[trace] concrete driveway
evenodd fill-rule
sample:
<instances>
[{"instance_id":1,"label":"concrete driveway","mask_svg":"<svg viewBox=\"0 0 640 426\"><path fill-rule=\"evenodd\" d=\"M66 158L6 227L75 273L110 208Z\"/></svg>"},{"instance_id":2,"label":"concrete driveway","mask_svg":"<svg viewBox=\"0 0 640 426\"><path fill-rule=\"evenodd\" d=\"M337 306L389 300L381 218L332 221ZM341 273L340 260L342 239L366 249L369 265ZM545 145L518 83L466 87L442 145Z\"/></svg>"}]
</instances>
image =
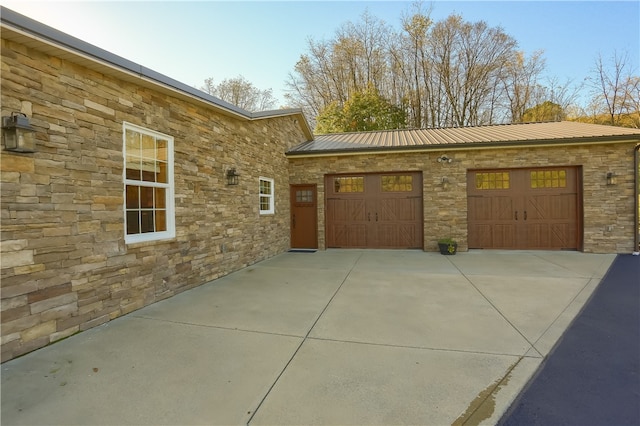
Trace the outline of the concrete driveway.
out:
<instances>
[{"instance_id":1,"label":"concrete driveway","mask_svg":"<svg viewBox=\"0 0 640 426\"><path fill-rule=\"evenodd\" d=\"M358 424L495 424L538 367L604 276L615 255L597 255L574 252L473 251L450 256L418 251L327 250L314 253L285 253L2 365L2 424L111 424L248 424L252 425L311 424L339 425Z\"/></svg>"}]
</instances>

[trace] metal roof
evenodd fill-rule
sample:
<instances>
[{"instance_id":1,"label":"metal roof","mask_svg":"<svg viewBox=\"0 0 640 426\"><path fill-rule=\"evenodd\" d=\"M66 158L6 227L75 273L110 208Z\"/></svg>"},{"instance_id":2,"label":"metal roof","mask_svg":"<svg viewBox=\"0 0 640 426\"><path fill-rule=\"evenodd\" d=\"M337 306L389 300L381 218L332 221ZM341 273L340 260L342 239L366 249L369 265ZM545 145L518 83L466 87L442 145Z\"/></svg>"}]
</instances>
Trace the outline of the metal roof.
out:
<instances>
[{"instance_id":1,"label":"metal roof","mask_svg":"<svg viewBox=\"0 0 640 426\"><path fill-rule=\"evenodd\" d=\"M125 81L134 82L141 86L158 88L162 91L168 91L179 97L206 104L225 115L245 120L258 120L284 116L297 116L299 125L309 140L314 137L301 109L286 109L256 112L249 112L188 85L69 35L4 7L0 6L0 20L3 39L11 40L59 58L73 62L108 75L116 74Z\"/></svg>"},{"instance_id":2,"label":"metal roof","mask_svg":"<svg viewBox=\"0 0 640 426\"><path fill-rule=\"evenodd\" d=\"M521 145L588 143L621 140L640 140L640 129L636 129L564 121L554 122L494 125L469 127L377 131L316 135L314 140L303 143L286 152L291 156L300 156L338 154L352 154L368 152L389 152L407 150L430 150L446 148L461 148Z\"/></svg>"}]
</instances>

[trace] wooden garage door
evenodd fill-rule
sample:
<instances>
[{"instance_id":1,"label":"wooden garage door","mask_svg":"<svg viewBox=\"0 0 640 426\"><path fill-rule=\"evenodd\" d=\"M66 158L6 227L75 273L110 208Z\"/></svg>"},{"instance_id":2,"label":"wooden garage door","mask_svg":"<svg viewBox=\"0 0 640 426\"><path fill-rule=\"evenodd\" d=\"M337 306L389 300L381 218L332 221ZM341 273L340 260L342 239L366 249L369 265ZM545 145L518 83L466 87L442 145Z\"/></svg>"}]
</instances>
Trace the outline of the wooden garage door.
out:
<instances>
[{"instance_id":1,"label":"wooden garage door","mask_svg":"<svg viewBox=\"0 0 640 426\"><path fill-rule=\"evenodd\" d=\"M422 248L422 175L418 172L399 173L339 175L326 176L325 181L326 203L326 234L327 248Z\"/></svg>"},{"instance_id":2,"label":"wooden garage door","mask_svg":"<svg viewBox=\"0 0 640 426\"><path fill-rule=\"evenodd\" d=\"M468 172L468 236L469 248L536 249L579 249L581 238L580 204L581 200L578 168L572 167L554 167L550 168L492 170L477 170Z\"/></svg>"}]
</instances>

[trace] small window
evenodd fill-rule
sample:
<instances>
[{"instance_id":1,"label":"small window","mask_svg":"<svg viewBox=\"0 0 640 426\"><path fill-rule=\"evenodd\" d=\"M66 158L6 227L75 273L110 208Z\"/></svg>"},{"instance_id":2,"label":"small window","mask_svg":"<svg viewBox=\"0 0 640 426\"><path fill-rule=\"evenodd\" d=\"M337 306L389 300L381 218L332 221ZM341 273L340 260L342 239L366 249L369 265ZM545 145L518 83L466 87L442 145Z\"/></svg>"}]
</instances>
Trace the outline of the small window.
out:
<instances>
[{"instance_id":1,"label":"small window","mask_svg":"<svg viewBox=\"0 0 640 426\"><path fill-rule=\"evenodd\" d=\"M260 214L273 214L275 210L274 205L274 180L272 179L260 177L259 180L259 204Z\"/></svg>"},{"instance_id":2,"label":"small window","mask_svg":"<svg viewBox=\"0 0 640 426\"><path fill-rule=\"evenodd\" d=\"M530 176L530 186L532 189L547 188L565 188L567 184L567 179L566 170L540 170L536 171L531 171Z\"/></svg>"},{"instance_id":3,"label":"small window","mask_svg":"<svg viewBox=\"0 0 640 426\"><path fill-rule=\"evenodd\" d=\"M510 172L485 172L483 173L476 173L476 189L484 190L505 189L510 189Z\"/></svg>"},{"instance_id":4,"label":"small window","mask_svg":"<svg viewBox=\"0 0 640 426\"><path fill-rule=\"evenodd\" d=\"M381 186L383 192L411 192L413 189L413 176L409 175L387 175L381 177Z\"/></svg>"},{"instance_id":5,"label":"small window","mask_svg":"<svg viewBox=\"0 0 640 426\"><path fill-rule=\"evenodd\" d=\"M125 204L125 243L131 243L171 238L175 237L175 229L173 187L173 138L168 136L127 123L123 123L124 180Z\"/></svg>"},{"instance_id":6,"label":"small window","mask_svg":"<svg viewBox=\"0 0 640 426\"><path fill-rule=\"evenodd\" d=\"M296 202L299 203L312 203L313 201L313 191L311 190L296 190L295 195L296 193Z\"/></svg>"},{"instance_id":7,"label":"small window","mask_svg":"<svg viewBox=\"0 0 640 426\"><path fill-rule=\"evenodd\" d=\"M336 193L359 193L364 192L364 177L360 176L361 177L334 177L334 189Z\"/></svg>"}]
</instances>

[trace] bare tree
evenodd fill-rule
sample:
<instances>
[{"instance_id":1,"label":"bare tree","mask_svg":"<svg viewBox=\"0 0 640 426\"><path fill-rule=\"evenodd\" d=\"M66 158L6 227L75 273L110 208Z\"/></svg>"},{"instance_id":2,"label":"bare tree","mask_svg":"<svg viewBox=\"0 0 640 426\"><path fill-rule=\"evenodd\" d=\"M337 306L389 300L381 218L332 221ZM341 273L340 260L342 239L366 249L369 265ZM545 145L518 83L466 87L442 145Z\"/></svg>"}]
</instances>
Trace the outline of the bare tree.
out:
<instances>
[{"instance_id":1,"label":"bare tree","mask_svg":"<svg viewBox=\"0 0 640 426\"><path fill-rule=\"evenodd\" d=\"M445 95L450 109L450 115L439 120L444 125L464 126L484 124L482 118L486 110L492 108L495 101L493 88L498 84L503 69L508 61L513 56L517 42L498 27L491 28L483 21L473 23L465 22L460 15L451 15L445 20L437 23L432 30L430 43L435 57L434 69L443 83Z\"/></svg>"},{"instance_id":2,"label":"bare tree","mask_svg":"<svg viewBox=\"0 0 640 426\"><path fill-rule=\"evenodd\" d=\"M253 112L269 110L275 108L276 100L273 96L272 89L260 90L240 75L234 78L226 79L216 85L212 77L205 79L204 84L200 89L206 92L240 108Z\"/></svg>"},{"instance_id":3,"label":"bare tree","mask_svg":"<svg viewBox=\"0 0 640 426\"><path fill-rule=\"evenodd\" d=\"M533 103L538 103L536 97L535 91L538 84L538 79L540 74L544 68L544 59L542 59L543 51L536 51L527 59L524 52L517 52L510 60L506 62L501 78L504 88L505 97L508 101L508 105L511 122L520 122L526 110L531 107Z\"/></svg>"},{"instance_id":4,"label":"bare tree","mask_svg":"<svg viewBox=\"0 0 640 426\"><path fill-rule=\"evenodd\" d=\"M432 23L429 15L431 10L425 13L419 4L414 6L414 15L402 17L402 28L404 32L404 43L401 43L401 50L408 52L408 56L405 61L403 77L406 83L407 91L405 98L410 106L410 120L412 127L422 127L425 122L424 101L430 98L432 93L428 78L433 62L426 56L426 48L428 40L428 31Z\"/></svg>"},{"instance_id":5,"label":"bare tree","mask_svg":"<svg viewBox=\"0 0 640 426\"><path fill-rule=\"evenodd\" d=\"M629 115L632 126L636 128L640 128L640 77L636 76L631 76L628 80L626 86L629 93L629 108L630 106Z\"/></svg>"},{"instance_id":6,"label":"bare tree","mask_svg":"<svg viewBox=\"0 0 640 426\"><path fill-rule=\"evenodd\" d=\"M597 103L601 103L611 125L619 125L622 113L627 113L633 109L634 100L633 97L634 78L631 74L628 54L619 54L615 51L608 65L607 65L600 54L596 59L592 73L593 77L590 79L593 92L593 96Z\"/></svg>"},{"instance_id":7,"label":"bare tree","mask_svg":"<svg viewBox=\"0 0 640 426\"><path fill-rule=\"evenodd\" d=\"M384 98L405 111L408 127L436 127L476 125L507 121L513 117L520 117L526 108L531 107L539 73L544 66L542 54L537 52L529 59L516 51L517 42L499 27L490 27L484 22L468 22L456 14L438 22L432 22L429 10L423 10L421 3L416 3L411 11L402 16L400 29L395 31L382 21L365 12L358 23L347 22L338 29L333 39L319 42L309 39L307 52L301 56L287 82L288 91L285 96L291 105L302 107L311 123L323 111L339 110L354 95L372 87Z\"/></svg>"}]
</instances>

